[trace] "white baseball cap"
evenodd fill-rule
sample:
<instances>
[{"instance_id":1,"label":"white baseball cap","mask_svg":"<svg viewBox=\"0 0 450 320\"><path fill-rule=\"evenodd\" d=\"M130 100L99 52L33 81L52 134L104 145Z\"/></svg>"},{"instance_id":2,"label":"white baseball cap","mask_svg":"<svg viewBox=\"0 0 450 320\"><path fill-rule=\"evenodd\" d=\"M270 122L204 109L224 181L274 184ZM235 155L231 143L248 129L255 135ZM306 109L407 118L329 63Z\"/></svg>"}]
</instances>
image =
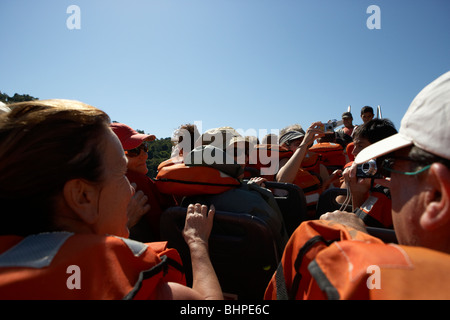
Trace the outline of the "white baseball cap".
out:
<instances>
[{"instance_id":1,"label":"white baseball cap","mask_svg":"<svg viewBox=\"0 0 450 320\"><path fill-rule=\"evenodd\" d=\"M359 153L355 159L355 163L359 164L405 147L410 145L414 145L428 152L446 159L450 159L450 71L439 77L424 88L413 100L401 121L401 126L398 133L375 143L365 148Z\"/></svg>"}]
</instances>

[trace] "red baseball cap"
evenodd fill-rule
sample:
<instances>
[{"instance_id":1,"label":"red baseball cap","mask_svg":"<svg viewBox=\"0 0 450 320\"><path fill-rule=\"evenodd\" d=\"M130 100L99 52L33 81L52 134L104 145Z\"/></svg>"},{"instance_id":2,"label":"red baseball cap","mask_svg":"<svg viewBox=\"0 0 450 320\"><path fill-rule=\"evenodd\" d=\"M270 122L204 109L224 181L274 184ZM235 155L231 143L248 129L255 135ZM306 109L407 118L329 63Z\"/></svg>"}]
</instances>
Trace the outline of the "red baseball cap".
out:
<instances>
[{"instance_id":1,"label":"red baseball cap","mask_svg":"<svg viewBox=\"0 0 450 320\"><path fill-rule=\"evenodd\" d=\"M110 126L111 128L118 137L122 145L124 150L129 150L133 149L137 147L144 141L152 141L157 138L153 135L143 134L139 133L130 127L124 124L120 123L111 123Z\"/></svg>"}]
</instances>

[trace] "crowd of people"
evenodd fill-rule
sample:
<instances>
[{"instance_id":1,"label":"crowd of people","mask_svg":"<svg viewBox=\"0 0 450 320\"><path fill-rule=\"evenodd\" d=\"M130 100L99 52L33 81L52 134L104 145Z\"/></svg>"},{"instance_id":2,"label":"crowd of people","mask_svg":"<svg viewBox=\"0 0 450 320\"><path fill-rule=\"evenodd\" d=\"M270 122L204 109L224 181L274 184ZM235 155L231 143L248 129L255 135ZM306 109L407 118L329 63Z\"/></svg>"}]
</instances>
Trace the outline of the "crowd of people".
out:
<instances>
[{"instance_id":1,"label":"crowd of people","mask_svg":"<svg viewBox=\"0 0 450 320\"><path fill-rule=\"evenodd\" d=\"M305 131L298 123L281 129L279 136L271 134L261 139L242 136L232 127L222 127L199 133L194 124L183 124L174 132L171 158L160 164L156 179L147 176L148 144L156 139L155 135L139 133L126 124L111 122L107 114L97 108L72 100L40 100L0 106L0 191L2 222L0 226L0 299L223 299L221 285L210 258L208 240L211 234L216 211L243 212L256 216L266 222L275 236L278 248L283 255L262 299L395 299L450 298L450 292L445 289L450 277L446 271L450 265L448 228L450 223L450 155L447 145L450 140L448 126L450 111L450 71L426 86L415 98L403 118L399 132L389 119L374 118L373 108L364 105L361 110L362 125L354 125L351 112L342 113L343 129L328 131L321 122L314 122ZM183 262L176 250L168 247L160 232L160 220L166 209L180 205L187 211L182 234L190 251L193 282L187 285L183 270ZM303 190L309 217L297 226L287 226L276 200L284 191L269 186L269 182L295 184ZM346 195L336 197L336 203L352 203L347 211L343 208L317 216L315 210L322 194L331 188L346 189ZM399 244L388 244L366 232L368 227L379 227L394 230ZM83 277L69 284L67 268L75 266L83 270ZM369 266L376 266L377 278L370 284ZM373 171L363 170L369 162ZM51 285L41 286L51 278Z\"/></svg>"}]
</instances>

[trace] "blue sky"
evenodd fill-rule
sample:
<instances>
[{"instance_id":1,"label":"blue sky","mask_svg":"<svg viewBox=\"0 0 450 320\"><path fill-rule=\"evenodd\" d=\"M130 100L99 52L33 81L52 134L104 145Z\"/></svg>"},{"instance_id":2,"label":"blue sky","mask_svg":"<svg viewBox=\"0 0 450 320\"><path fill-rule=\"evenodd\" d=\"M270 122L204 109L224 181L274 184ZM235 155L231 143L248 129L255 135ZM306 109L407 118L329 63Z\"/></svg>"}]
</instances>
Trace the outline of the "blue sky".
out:
<instances>
[{"instance_id":1,"label":"blue sky","mask_svg":"<svg viewBox=\"0 0 450 320\"><path fill-rule=\"evenodd\" d=\"M88 103L106 111L112 119L153 134L159 138L168 137L181 124L201 121L201 131L220 126L229 126L244 130L274 130L297 122L306 128L314 121L325 121L339 117L351 105L355 124L362 123L358 113L363 105L381 105L384 117L389 118L399 127L401 118L415 95L428 83L450 69L450 0L214 0L85 0L0 0L0 91L12 95L16 93L32 95L41 99L54 98L76 99ZM365 11L371 4L380 7L381 29L369 29L365 23L372 14ZM80 7L80 29L67 29L66 20L72 15L65 12L71 4Z\"/></svg>"}]
</instances>

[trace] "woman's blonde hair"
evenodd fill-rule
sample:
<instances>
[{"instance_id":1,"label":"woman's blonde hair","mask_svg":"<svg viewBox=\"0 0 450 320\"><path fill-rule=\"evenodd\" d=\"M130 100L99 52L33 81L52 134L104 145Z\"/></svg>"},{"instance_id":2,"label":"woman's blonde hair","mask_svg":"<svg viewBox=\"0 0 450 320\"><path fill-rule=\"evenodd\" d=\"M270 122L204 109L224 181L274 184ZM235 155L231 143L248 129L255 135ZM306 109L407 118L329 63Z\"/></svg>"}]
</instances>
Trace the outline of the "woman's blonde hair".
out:
<instances>
[{"instance_id":1,"label":"woman's blonde hair","mask_svg":"<svg viewBox=\"0 0 450 320\"><path fill-rule=\"evenodd\" d=\"M11 111L0 115L0 234L11 234L24 235L51 230L55 197L61 193L66 182L72 179L79 178L94 182L100 182L103 177L103 152L102 141L111 118L104 112L81 102L69 100L43 100L17 103L8 105Z\"/></svg>"}]
</instances>

